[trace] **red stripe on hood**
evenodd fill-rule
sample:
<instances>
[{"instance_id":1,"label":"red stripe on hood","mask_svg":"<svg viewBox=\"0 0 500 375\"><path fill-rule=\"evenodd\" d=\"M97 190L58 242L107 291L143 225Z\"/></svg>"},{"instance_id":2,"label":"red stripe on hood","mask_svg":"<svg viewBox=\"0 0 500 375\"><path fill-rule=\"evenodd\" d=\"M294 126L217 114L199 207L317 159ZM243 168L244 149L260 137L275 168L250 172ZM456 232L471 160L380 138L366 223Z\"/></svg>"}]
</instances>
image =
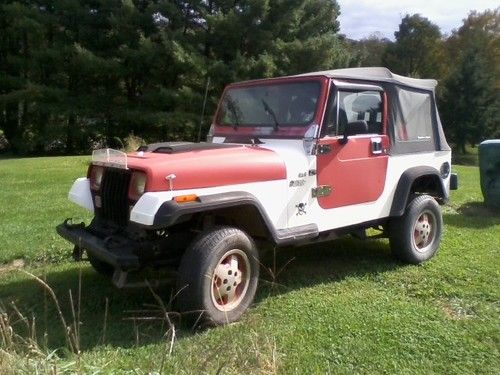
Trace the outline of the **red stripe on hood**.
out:
<instances>
[{"instance_id":1,"label":"red stripe on hood","mask_svg":"<svg viewBox=\"0 0 500 375\"><path fill-rule=\"evenodd\" d=\"M204 188L256 182L284 179L286 178L286 168L282 159L273 151L257 146L236 146L232 148L202 150L167 154L146 152L140 157L138 153L128 154L128 166L132 169L141 170L147 173L146 191L152 192L170 190L169 183L165 176L173 174L177 177L173 180L173 190L181 190L197 188Z\"/></svg>"}]
</instances>

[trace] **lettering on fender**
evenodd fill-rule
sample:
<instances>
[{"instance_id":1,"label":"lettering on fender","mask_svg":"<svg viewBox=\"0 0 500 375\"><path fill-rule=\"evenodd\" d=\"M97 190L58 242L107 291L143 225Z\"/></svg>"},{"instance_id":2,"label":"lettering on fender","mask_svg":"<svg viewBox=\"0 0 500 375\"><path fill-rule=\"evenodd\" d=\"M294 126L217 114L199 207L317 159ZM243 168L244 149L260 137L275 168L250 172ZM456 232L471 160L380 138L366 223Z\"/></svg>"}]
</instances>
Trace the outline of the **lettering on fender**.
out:
<instances>
[{"instance_id":1,"label":"lettering on fender","mask_svg":"<svg viewBox=\"0 0 500 375\"><path fill-rule=\"evenodd\" d=\"M289 187L297 187L304 186L306 181L305 179L302 179L298 180L291 180L289 184Z\"/></svg>"}]
</instances>

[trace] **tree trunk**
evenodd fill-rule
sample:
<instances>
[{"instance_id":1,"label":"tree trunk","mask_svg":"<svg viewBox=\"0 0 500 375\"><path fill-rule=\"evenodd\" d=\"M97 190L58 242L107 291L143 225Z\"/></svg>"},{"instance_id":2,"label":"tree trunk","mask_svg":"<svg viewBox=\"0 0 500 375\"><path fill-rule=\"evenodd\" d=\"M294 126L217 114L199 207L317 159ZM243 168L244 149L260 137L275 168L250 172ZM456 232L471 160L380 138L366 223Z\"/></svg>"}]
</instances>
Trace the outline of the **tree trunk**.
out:
<instances>
[{"instance_id":1,"label":"tree trunk","mask_svg":"<svg viewBox=\"0 0 500 375\"><path fill-rule=\"evenodd\" d=\"M4 108L4 113L2 127L5 137L9 143L11 149L15 154L18 150L16 139L19 136L18 131L18 107L17 103L7 103Z\"/></svg>"},{"instance_id":2,"label":"tree trunk","mask_svg":"<svg viewBox=\"0 0 500 375\"><path fill-rule=\"evenodd\" d=\"M74 135L76 120L76 116L72 113L71 112L68 118L66 130L66 153L71 155L74 151Z\"/></svg>"},{"instance_id":3,"label":"tree trunk","mask_svg":"<svg viewBox=\"0 0 500 375\"><path fill-rule=\"evenodd\" d=\"M459 147L462 154L466 154L467 153L465 145L465 142L460 142Z\"/></svg>"}]
</instances>

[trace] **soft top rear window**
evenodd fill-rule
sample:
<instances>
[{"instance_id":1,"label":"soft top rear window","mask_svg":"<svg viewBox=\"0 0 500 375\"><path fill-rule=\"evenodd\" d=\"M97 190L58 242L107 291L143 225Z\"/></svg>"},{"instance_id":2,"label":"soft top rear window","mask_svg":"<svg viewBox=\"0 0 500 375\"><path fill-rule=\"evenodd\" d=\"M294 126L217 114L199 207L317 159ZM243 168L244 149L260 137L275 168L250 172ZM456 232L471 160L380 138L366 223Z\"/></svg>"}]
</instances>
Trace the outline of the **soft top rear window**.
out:
<instances>
[{"instance_id":1,"label":"soft top rear window","mask_svg":"<svg viewBox=\"0 0 500 375\"><path fill-rule=\"evenodd\" d=\"M299 126L305 126L311 123L317 111L320 93L320 81L309 81L272 83L238 87L231 87L225 92L217 119L218 124L236 127L241 126L264 127Z\"/></svg>"}]
</instances>

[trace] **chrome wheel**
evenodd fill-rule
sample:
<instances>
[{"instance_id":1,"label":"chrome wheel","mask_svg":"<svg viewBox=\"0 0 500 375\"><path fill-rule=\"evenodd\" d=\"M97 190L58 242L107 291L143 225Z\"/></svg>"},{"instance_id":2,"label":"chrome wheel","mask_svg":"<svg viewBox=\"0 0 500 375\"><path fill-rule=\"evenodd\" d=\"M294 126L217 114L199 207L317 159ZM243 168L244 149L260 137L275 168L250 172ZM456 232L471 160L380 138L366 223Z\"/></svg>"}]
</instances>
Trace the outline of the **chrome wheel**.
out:
<instances>
[{"instance_id":1,"label":"chrome wheel","mask_svg":"<svg viewBox=\"0 0 500 375\"><path fill-rule=\"evenodd\" d=\"M433 212L429 211L423 211L418 217L414 225L413 230L413 234L412 241L414 246L417 251L422 253L427 251L429 246L433 243L435 235L436 222L436 218Z\"/></svg>"},{"instance_id":2,"label":"chrome wheel","mask_svg":"<svg viewBox=\"0 0 500 375\"><path fill-rule=\"evenodd\" d=\"M250 263L246 254L241 250L237 249L233 249L224 254L214 271L212 278L211 298L214 305L219 311L230 311L237 307L243 299L247 291L250 280Z\"/></svg>"}]
</instances>

